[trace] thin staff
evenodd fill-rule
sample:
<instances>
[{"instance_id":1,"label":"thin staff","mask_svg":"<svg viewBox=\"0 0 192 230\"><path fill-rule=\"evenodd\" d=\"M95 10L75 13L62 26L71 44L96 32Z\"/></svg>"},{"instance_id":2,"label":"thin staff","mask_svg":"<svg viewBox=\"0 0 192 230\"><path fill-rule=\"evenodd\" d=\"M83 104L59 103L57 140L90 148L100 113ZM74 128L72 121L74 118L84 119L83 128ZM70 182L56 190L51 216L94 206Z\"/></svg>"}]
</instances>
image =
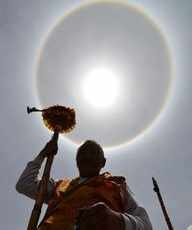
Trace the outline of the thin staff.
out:
<instances>
[{"instance_id":1,"label":"thin staff","mask_svg":"<svg viewBox=\"0 0 192 230\"><path fill-rule=\"evenodd\" d=\"M152 179L154 187L153 189L157 194L162 210L167 224L169 230L174 230L173 226L171 222L166 209L162 198L158 184L154 177L152 177Z\"/></svg>"}]
</instances>

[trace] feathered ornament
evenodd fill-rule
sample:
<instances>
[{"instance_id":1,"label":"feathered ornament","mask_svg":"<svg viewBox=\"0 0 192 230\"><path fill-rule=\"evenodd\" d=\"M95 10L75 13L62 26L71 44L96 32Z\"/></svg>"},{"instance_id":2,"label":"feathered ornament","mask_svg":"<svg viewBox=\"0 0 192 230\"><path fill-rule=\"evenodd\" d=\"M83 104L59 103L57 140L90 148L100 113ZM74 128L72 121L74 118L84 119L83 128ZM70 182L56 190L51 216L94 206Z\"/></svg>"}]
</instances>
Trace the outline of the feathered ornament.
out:
<instances>
[{"instance_id":1,"label":"feathered ornament","mask_svg":"<svg viewBox=\"0 0 192 230\"><path fill-rule=\"evenodd\" d=\"M42 115L43 121L46 127L50 130L54 132L61 133L67 133L71 131L75 126L76 122L75 117L75 110L72 108L67 107L59 105L55 105L41 110L34 107L30 108L31 107L27 107L27 110L28 114L32 112L42 112Z\"/></svg>"}]
</instances>

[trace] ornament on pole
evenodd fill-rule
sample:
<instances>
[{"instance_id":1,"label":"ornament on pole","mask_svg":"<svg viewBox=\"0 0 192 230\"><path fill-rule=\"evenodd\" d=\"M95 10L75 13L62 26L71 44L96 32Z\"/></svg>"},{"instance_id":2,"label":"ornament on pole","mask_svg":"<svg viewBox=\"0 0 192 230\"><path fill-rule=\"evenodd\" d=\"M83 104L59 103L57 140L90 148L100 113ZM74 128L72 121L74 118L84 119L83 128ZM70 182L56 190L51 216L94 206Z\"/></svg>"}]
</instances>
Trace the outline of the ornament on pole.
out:
<instances>
[{"instance_id":1,"label":"ornament on pole","mask_svg":"<svg viewBox=\"0 0 192 230\"><path fill-rule=\"evenodd\" d=\"M51 141L55 142L55 144L58 140L59 133L67 133L71 131L75 126L76 123L75 118L75 110L71 108L62 106L60 105L56 105L43 109L38 109L35 107L29 108L31 107L27 107L27 111L29 115L30 113L35 112L42 112L42 116L44 125L50 130L54 132L53 137L52 135ZM47 158L42 178L40 184L39 189L36 200L35 199L35 204L30 217L28 225L27 230L37 230L37 228L41 212L42 206L46 196L47 192L48 182L49 184L50 173L54 157L54 154L50 154Z\"/></svg>"},{"instance_id":2,"label":"ornament on pole","mask_svg":"<svg viewBox=\"0 0 192 230\"><path fill-rule=\"evenodd\" d=\"M44 125L50 130L54 132L62 133L66 133L70 132L74 128L76 123L75 118L75 110L72 108L67 107L59 105L55 105L41 110L35 107L29 108L31 107L27 107L27 111L29 115L30 113L35 112L42 112L42 116Z\"/></svg>"}]
</instances>

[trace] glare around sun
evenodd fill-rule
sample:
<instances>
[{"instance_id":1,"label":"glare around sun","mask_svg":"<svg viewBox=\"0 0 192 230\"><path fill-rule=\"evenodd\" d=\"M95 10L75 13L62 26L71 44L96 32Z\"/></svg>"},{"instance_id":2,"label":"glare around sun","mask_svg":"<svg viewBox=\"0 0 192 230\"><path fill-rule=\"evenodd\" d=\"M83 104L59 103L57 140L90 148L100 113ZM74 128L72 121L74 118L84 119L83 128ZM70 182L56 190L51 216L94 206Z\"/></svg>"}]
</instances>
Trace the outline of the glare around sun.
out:
<instances>
[{"instance_id":1,"label":"glare around sun","mask_svg":"<svg viewBox=\"0 0 192 230\"><path fill-rule=\"evenodd\" d=\"M83 80L82 86L82 90L83 96L87 103L97 108L107 108L113 105L114 105L117 100L118 95L119 91L119 82L117 77L113 71L109 69L105 68L97 68L92 70L86 74Z\"/></svg>"}]
</instances>

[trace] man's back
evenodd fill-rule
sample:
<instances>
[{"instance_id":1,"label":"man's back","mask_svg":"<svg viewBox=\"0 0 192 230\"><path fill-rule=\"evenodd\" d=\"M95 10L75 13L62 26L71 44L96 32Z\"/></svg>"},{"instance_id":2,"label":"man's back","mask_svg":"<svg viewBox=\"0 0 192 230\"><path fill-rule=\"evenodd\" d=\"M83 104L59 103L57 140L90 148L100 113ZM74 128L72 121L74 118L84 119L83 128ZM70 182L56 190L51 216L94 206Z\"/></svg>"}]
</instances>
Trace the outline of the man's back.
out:
<instances>
[{"instance_id":1,"label":"man's back","mask_svg":"<svg viewBox=\"0 0 192 230\"><path fill-rule=\"evenodd\" d=\"M144 208L139 206L130 192L123 177L112 177L109 173L99 174L101 167L104 167L105 163L102 159L101 155L92 161L88 155L85 157L80 158L80 153L77 157L77 161L80 172L80 177L71 181L66 179L58 181L51 179L49 180L45 202L48 206L47 212L38 230L71 230L76 226L77 222L81 229L90 229L95 230L99 229L112 230L153 230L148 215ZM40 182L38 176L42 163L46 155L41 151L39 155L34 160L29 162L20 177L16 185L16 190L32 199L36 199ZM86 169L82 167L87 162L91 164ZM85 145L80 147L81 152L85 150ZM96 168L92 171L91 165ZM87 177L85 176L90 174L93 176Z\"/></svg>"}]
</instances>

